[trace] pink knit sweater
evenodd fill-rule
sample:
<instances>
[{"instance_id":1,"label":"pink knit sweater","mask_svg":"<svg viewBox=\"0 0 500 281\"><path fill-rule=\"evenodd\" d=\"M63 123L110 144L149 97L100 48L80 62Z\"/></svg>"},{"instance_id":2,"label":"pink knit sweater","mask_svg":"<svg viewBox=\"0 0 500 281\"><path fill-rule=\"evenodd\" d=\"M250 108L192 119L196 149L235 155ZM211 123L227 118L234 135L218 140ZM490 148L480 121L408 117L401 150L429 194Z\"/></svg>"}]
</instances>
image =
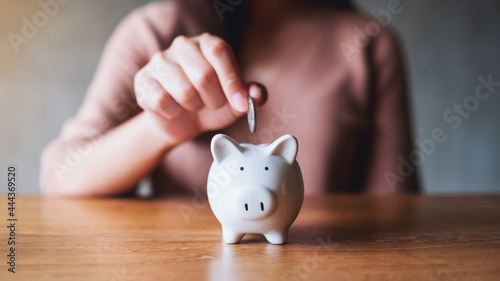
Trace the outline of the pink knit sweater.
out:
<instances>
[{"instance_id":1,"label":"pink knit sweater","mask_svg":"<svg viewBox=\"0 0 500 281\"><path fill-rule=\"evenodd\" d=\"M298 161L302 169L306 195L337 191L364 191L378 193L418 190L416 174L401 176L398 171L402 158L407 159L411 149L409 118L404 70L399 49L393 35L385 28L376 29L373 20L353 12L331 10L318 12L316 16L297 18L278 36L267 54L240 67L246 81L258 81L267 87L269 94L268 102L258 110L258 128L256 133L250 134L244 118L222 131L239 142L260 143L271 142L283 134L293 134L299 141ZM81 108L75 116L66 122L59 137L47 147L42 160L42 173L51 173L52 155L68 146L85 139L98 137L142 111L135 101L133 90L133 78L136 72L145 65L156 52L168 48L173 39L182 32L176 6L169 2L159 2L140 8L130 14L114 32L105 49L98 69ZM212 160L209 143L214 131L178 146L168 152L152 176L156 193L205 190L208 170ZM397 181L390 174L400 176Z\"/></svg>"}]
</instances>

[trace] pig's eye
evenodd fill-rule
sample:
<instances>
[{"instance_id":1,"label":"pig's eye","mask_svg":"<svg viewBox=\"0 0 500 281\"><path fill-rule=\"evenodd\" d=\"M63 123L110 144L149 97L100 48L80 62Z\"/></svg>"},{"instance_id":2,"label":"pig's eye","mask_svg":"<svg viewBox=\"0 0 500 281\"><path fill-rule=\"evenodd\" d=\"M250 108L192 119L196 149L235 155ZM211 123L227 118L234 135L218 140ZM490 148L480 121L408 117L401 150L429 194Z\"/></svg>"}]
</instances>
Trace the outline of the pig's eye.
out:
<instances>
[{"instance_id":1,"label":"pig's eye","mask_svg":"<svg viewBox=\"0 0 500 281\"><path fill-rule=\"evenodd\" d=\"M268 170L270 169L267 167L265 167L266 172Z\"/></svg>"},{"instance_id":2,"label":"pig's eye","mask_svg":"<svg viewBox=\"0 0 500 281\"><path fill-rule=\"evenodd\" d=\"M244 167L240 167L240 171L243 171L244 169Z\"/></svg>"}]
</instances>

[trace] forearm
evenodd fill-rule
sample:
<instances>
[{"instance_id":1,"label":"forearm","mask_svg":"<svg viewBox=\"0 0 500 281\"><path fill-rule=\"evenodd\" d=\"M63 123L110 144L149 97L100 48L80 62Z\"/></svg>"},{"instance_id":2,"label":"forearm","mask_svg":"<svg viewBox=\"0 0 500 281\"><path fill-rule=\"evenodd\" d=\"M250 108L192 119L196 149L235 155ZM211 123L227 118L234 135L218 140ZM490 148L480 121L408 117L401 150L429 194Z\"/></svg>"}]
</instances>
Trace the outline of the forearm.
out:
<instances>
[{"instance_id":1,"label":"forearm","mask_svg":"<svg viewBox=\"0 0 500 281\"><path fill-rule=\"evenodd\" d=\"M112 130L104 134L100 140L90 147L90 151L84 155L77 165L62 175L57 173L53 163L64 163L64 159L67 159L67 153L61 145L52 155L45 156L43 162L44 167L41 182L44 193L51 195L86 196L98 196L118 194L130 191L140 180L154 169L171 145L166 142L157 129L143 112L134 117ZM47 168L51 165L53 169Z\"/></svg>"}]
</instances>

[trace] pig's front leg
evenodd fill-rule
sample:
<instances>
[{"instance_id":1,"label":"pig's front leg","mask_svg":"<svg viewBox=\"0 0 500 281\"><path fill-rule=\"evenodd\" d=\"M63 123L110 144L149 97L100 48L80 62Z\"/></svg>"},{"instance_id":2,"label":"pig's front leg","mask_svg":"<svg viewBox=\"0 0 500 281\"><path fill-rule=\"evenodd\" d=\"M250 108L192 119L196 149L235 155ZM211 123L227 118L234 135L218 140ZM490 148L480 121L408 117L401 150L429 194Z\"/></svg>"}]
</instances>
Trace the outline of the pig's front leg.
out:
<instances>
[{"instance_id":1,"label":"pig's front leg","mask_svg":"<svg viewBox=\"0 0 500 281\"><path fill-rule=\"evenodd\" d=\"M226 243L228 243L232 244L237 243L243 238L244 234L238 233L230 229L224 227L222 228L223 234L223 238Z\"/></svg>"},{"instance_id":2,"label":"pig's front leg","mask_svg":"<svg viewBox=\"0 0 500 281\"><path fill-rule=\"evenodd\" d=\"M288 235L288 230L285 230L281 231L271 232L264 234L264 235L268 242L274 244L282 244L286 243Z\"/></svg>"}]
</instances>

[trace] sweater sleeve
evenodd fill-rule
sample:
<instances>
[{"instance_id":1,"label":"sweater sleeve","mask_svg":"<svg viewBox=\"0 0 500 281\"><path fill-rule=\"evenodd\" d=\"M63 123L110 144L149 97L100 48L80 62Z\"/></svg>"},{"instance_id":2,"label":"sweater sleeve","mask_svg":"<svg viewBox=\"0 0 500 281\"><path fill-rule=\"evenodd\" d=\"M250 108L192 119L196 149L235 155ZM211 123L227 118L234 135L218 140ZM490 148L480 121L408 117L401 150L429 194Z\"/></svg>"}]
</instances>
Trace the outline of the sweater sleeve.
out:
<instances>
[{"instance_id":1,"label":"sweater sleeve","mask_svg":"<svg viewBox=\"0 0 500 281\"><path fill-rule=\"evenodd\" d=\"M177 15L174 6L168 2L156 2L132 11L117 27L108 41L104 49L96 72L87 92L84 100L76 115L65 122L59 136L42 151L40 181L49 184L44 177L62 181L65 174L78 166L79 161L99 143L99 139L109 130L125 122L142 111L136 102L133 87L134 76L150 59L154 54L169 45L175 33ZM57 177L46 177L50 173L55 173Z\"/></svg>"},{"instance_id":2,"label":"sweater sleeve","mask_svg":"<svg viewBox=\"0 0 500 281\"><path fill-rule=\"evenodd\" d=\"M393 34L388 29L384 29L378 37L374 38L369 49L371 60L371 85L370 89L372 97L371 132L369 133L371 137L371 154L368 161L365 190L374 193L401 192L419 191L416 167L410 163L414 167L407 167L405 161L411 161L409 158L412 151L412 137L406 79L400 47Z\"/></svg>"}]
</instances>

